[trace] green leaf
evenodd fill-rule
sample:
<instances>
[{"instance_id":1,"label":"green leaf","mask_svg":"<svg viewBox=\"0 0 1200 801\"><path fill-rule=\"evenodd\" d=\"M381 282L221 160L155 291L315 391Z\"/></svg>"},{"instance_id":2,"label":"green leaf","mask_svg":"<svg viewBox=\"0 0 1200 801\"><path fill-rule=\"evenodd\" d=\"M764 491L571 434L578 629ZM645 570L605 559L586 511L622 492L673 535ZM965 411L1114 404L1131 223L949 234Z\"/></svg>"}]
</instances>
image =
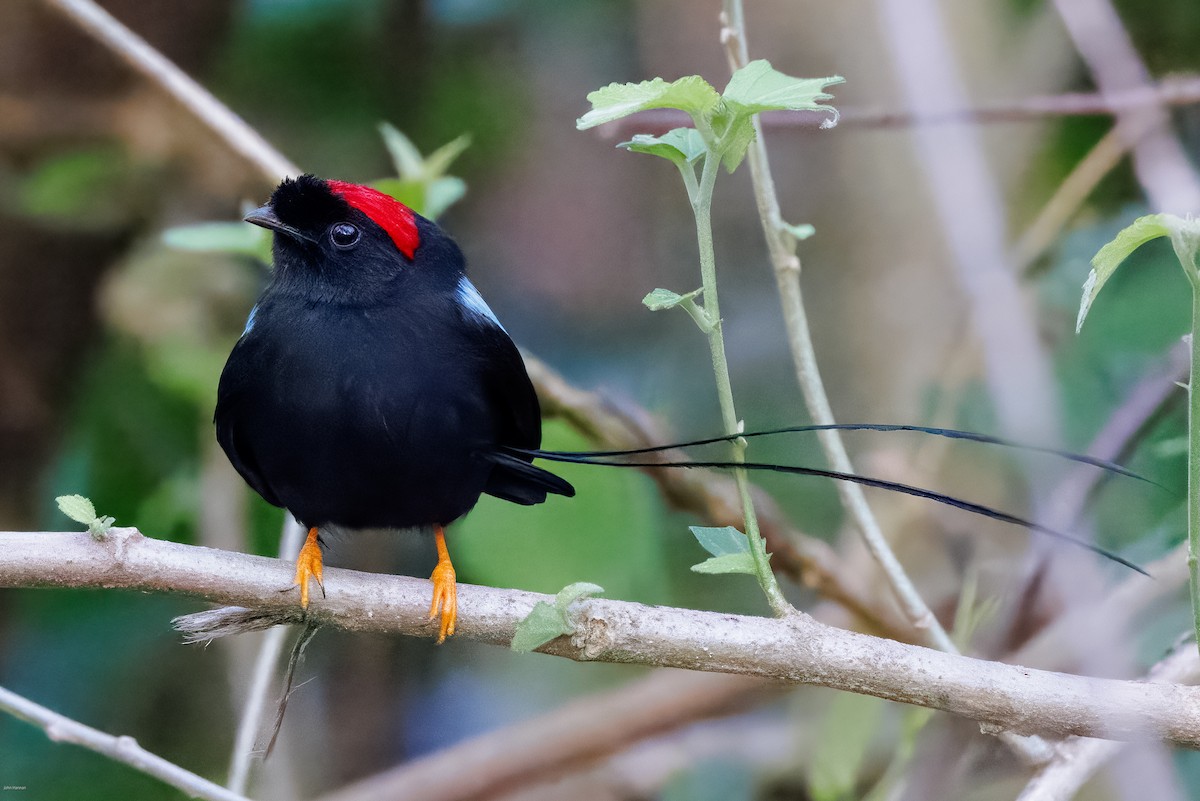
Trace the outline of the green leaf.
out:
<instances>
[{"instance_id":1,"label":"green leaf","mask_svg":"<svg viewBox=\"0 0 1200 801\"><path fill-rule=\"evenodd\" d=\"M459 200L466 194L467 188L466 182L459 178L451 176L443 176L433 180L426 186L424 210L419 211L423 216L435 220L439 217L452 205Z\"/></svg>"},{"instance_id":2,"label":"green leaf","mask_svg":"<svg viewBox=\"0 0 1200 801\"><path fill-rule=\"evenodd\" d=\"M553 604L540 600L527 616L518 625L510 646L516 652L527 653L560 636L575 633L575 628L569 617L569 607L574 603L595 594L603 592L603 588L591 583L577 582L565 587L556 594Z\"/></svg>"},{"instance_id":3,"label":"green leaf","mask_svg":"<svg viewBox=\"0 0 1200 801\"><path fill-rule=\"evenodd\" d=\"M424 160L412 141L390 123L384 122L379 125L379 130L399 176L405 179L418 179L424 172Z\"/></svg>"},{"instance_id":4,"label":"green leaf","mask_svg":"<svg viewBox=\"0 0 1200 801\"><path fill-rule=\"evenodd\" d=\"M95 540L103 540L115 522L115 518L108 516L95 518L89 525L89 532Z\"/></svg>"},{"instance_id":5,"label":"green leaf","mask_svg":"<svg viewBox=\"0 0 1200 801\"><path fill-rule=\"evenodd\" d=\"M749 544L747 536L732 526L714 527L690 526L689 528L701 546L713 556L717 557L733 554L749 554Z\"/></svg>"},{"instance_id":6,"label":"green leaf","mask_svg":"<svg viewBox=\"0 0 1200 801\"><path fill-rule=\"evenodd\" d=\"M757 571L753 556L748 552L744 553L730 553L712 557L691 567L692 572L707 574L721 574L742 573L755 575Z\"/></svg>"},{"instance_id":7,"label":"green leaf","mask_svg":"<svg viewBox=\"0 0 1200 801\"><path fill-rule=\"evenodd\" d=\"M269 264L271 260L271 231L242 222L207 222L167 229L162 235L163 242L169 247L179 250L195 252L215 252L247 255Z\"/></svg>"},{"instance_id":8,"label":"green leaf","mask_svg":"<svg viewBox=\"0 0 1200 801\"><path fill-rule=\"evenodd\" d=\"M713 330L716 324L710 317L705 309L694 301L695 297L702 293L704 289L698 289L683 295L678 294L670 290L659 288L647 294L642 301L651 311L655 311L672 308L678 306L683 308L692 318L702 332L708 334Z\"/></svg>"},{"instance_id":9,"label":"green leaf","mask_svg":"<svg viewBox=\"0 0 1200 801\"><path fill-rule=\"evenodd\" d=\"M1083 292L1075 332L1079 332L1095 298L1120 265L1135 250L1147 242L1162 236L1171 236L1175 222L1184 222L1174 215L1156 214L1141 217L1117 234L1113 240L1104 245L1092 260L1092 268L1083 286Z\"/></svg>"},{"instance_id":10,"label":"green leaf","mask_svg":"<svg viewBox=\"0 0 1200 801\"><path fill-rule=\"evenodd\" d=\"M684 127L671 130L661 136L653 136L646 134L635 135L631 141L621 143L617 146L635 152L654 155L665 158L679 165L694 163L708 151L702 135L696 129Z\"/></svg>"},{"instance_id":11,"label":"green leaf","mask_svg":"<svg viewBox=\"0 0 1200 801\"><path fill-rule=\"evenodd\" d=\"M646 295L641 302L652 311L657 311L672 308L694 298L703 292L701 288L682 295L667 289L657 288Z\"/></svg>"},{"instance_id":12,"label":"green leaf","mask_svg":"<svg viewBox=\"0 0 1200 801\"><path fill-rule=\"evenodd\" d=\"M751 115L734 115L729 120L728 127L725 132L720 138L717 148L721 155L723 165L729 173L734 172L744 158L750 145L754 140L756 135Z\"/></svg>"},{"instance_id":13,"label":"green leaf","mask_svg":"<svg viewBox=\"0 0 1200 801\"><path fill-rule=\"evenodd\" d=\"M596 584L585 582L575 582L565 587L556 594L554 605L557 610L565 617L571 604L597 594L604 593L603 588Z\"/></svg>"},{"instance_id":14,"label":"green leaf","mask_svg":"<svg viewBox=\"0 0 1200 801\"><path fill-rule=\"evenodd\" d=\"M1185 435L1181 436L1165 439L1155 444L1152 448L1153 455L1158 458L1170 458L1183 456L1187 456L1189 445L1189 438Z\"/></svg>"},{"instance_id":15,"label":"green leaf","mask_svg":"<svg viewBox=\"0 0 1200 801\"><path fill-rule=\"evenodd\" d=\"M830 112L831 118L825 128L835 125L839 116L836 109L820 103L833 97L823 89L843 82L844 78L837 76L804 79L788 76L774 69L768 61L761 59L751 62L734 73L722 96L726 106L736 114L752 114L768 110L822 110Z\"/></svg>"},{"instance_id":16,"label":"green leaf","mask_svg":"<svg viewBox=\"0 0 1200 801\"><path fill-rule=\"evenodd\" d=\"M424 162L424 174L431 178L438 178L445 175L447 168L471 145L471 137L467 134L463 134L439 148L427 157Z\"/></svg>"},{"instance_id":17,"label":"green leaf","mask_svg":"<svg viewBox=\"0 0 1200 801\"><path fill-rule=\"evenodd\" d=\"M759 59L749 63L735 72L725 90L719 110L713 117L713 126L718 132L717 150L727 171L732 172L739 166L755 136L753 115L766 110L825 110L832 115L823 127L831 127L837 122L838 112L834 107L822 105L821 101L833 97L823 91L828 86L842 82L843 78L836 76L814 79L793 78L775 70L768 61Z\"/></svg>"},{"instance_id":18,"label":"green leaf","mask_svg":"<svg viewBox=\"0 0 1200 801\"><path fill-rule=\"evenodd\" d=\"M780 227L797 241L802 241L812 237L815 233L815 228L810 224L802 224L796 225L785 223L780 223Z\"/></svg>"},{"instance_id":19,"label":"green leaf","mask_svg":"<svg viewBox=\"0 0 1200 801\"><path fill-rule=\"evenodd\" d=\"M385 178L373 182L371 186L381 192L390 196L420 214L424 214L424 210L426 206L426 184L418 179L400 178Z\"/></svg>"},{"instance_id":20,"label":"green leaf","mask_svg":"<svg viewBox=\"0 0 1200 801\"><path fill-rule=\"evenodd\" d=\"M399 177L382 179L373 183L373 187L393 197L418 213L431 219L436 219L448 208L464 196L467 187L462 179L444 174L452 163L471 143L469 135L462 135L439 148L427 157L423 157L410 140L396 128L387 123L382 123L380 130Z\"/></svg>"},{"instance_id":21,"label":"green leaf","mask_svg":"<svg viewBox=\"0 0 1200 801\"><path fill-rule=\"evenodd\" d=\"M527 653L564 634L571 633L564 625L561 614L550 604L540 600L518 625L510 645L512 650L521 653Z\"/></svg>"},{"instance_id":22,"label":"green leaf","mask_svg":"<svg viewBox=\"0 0 1200 801\"><path fill-rule=\"evenodd\" d=\"M684 111L696 119L705 119L715 111L720 102L720 97L714 88L699 76L693 75L669 83L660 78L639 83L611 84L588 94L587 98L593 108L577 121L577 129L582 130L616 120L640 111L657 108L674 108Z\"/></svg>"},{"instance_id":23,"label":"green leaf","mask_svg":"<svg viewBox=\"0 0 1200 801\"><path fill-rule=\"evenodd\" d=\"M66 495L55 498L61 512L69 518L84 525L90 525L96 520L97 516L93 503L86 497L79 495Z\"/></svg>"}]
</instances>

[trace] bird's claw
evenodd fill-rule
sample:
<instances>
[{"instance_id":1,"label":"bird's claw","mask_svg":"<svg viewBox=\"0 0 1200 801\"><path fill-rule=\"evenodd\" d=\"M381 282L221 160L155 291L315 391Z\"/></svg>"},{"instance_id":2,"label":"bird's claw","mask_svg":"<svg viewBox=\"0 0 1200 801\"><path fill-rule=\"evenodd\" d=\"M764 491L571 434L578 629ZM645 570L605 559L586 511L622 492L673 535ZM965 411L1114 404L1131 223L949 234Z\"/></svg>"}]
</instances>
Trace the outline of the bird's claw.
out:
<instances>
[{"instance_id":1,"label":"bird's claw","mask_svg":"<svg viewBox=\"0 0 1200 801\"><path fill-rule=\"evenodd\" d=\"M439 633L437 641L440 645L450 636L454 635L457 615L456 574L451 562L447 559L439 561L430 578L433 583L433 593L429 616L431 620L440 613Z\"/></svg>"},{"instance_id":2,"label":"bird's claw","mask_svg":"<svg viewBox=\"0 0 1200 801\"><path fill-rule=\"evenodd\" d=\"M317 528L312 528L309 533L308 537L297 558L294 585L300 586L301 602L301 607L306 610L309 604L309 580L314 578L325 598L325 593L322 580L323 576L323 559L317 536Z\"/></svg>"}]
</instances>

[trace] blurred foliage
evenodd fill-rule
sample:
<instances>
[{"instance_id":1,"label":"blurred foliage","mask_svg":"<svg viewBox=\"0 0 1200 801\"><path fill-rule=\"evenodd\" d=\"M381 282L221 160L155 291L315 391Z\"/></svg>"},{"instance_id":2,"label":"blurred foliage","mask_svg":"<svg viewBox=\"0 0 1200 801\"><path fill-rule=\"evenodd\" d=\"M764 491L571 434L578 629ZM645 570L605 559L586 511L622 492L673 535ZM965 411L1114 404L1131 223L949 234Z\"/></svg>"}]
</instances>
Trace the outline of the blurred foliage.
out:
<instances>
[{"instance_id":1,"label":"blurred foliage","mask_svg":"<svg viewBox=\"0 0 1200 801\"><path fill-rule=\"evenodd\" d=\"M103 231L130 225L150 216L157 193L153 189L159 176L154 168L132 158L125 148L114 142L50 155L31 166L16 189L15 198L16 211L57 228Z\"/></svg>"},{"instance_id":2,"label":"blurred foliage","mask_svg":"<svg viewBox=\"0 0 1200 801\"><path fill-rule=\"evenodd\" d=\"M573 76L532 74L529 49L596 47L611 79L644 74L630 17L650 17L649 4L437 0L427 3L257 0L242 4L203 81L303 166L328 175L399 176L382 186L422 206L433 197L435 215L456 200L465 184L445 171L464 133L473 143L452 166L478 188L501 166L528 155L520 148L544 87ZM70 378L75 391L40 496L43 528L69 526L53 503L56 495L85 494L101 513L160 537L196 543L202 457L209 446L216 377L263 280L265 233L240 224L172 229L169 249L159 242L158 229L204 217L163 203L171 173L111 141L68 146L2 165L7 208L52 230L140 230L140 238L106 279L99 301L106 331L91 344L85 367ZM195 602L128 593L56 591L4 592L0 684L101 729L134 735L146 747L212 778L222 779L234 730L225 648L182 648L167 627L170 617L196 609ZM687 527L695 521L667 510L649 478L634 470L563 464L560 471L580 492L530 510L487 497L450 535L461 581L554 593L573 581L595 582L613 599L761 614L766 606L744 576L697 576L688 568L706 557ZM1139 379L1188 328L1189 295L1167 244L1143 247L1113 279L1079 338L1071 330L1089 260L1101 245L1146 209L1128 205L1138 195L1132 172L1124 165L1104 180L1085 212L1045 261L1035 284L1043 337L1052 347L1071 448L1082 448ZM635 675L626 666L578 665L452 641L440 651L423 642L406 642L403 660L383 649L386 684L369 702L417 724L387 748L395 761ZM870 698L798 694L787 718L811 732L808 787L812 798L851 798L878 777L886 748L910 749L925 718ZM615 338L584 355L568 352L576 321L546 304L524 325L589 385L613 362L672 384L650 400L681 434L707 435L716 415L707 380L675 365L674 339L631 341L624 320L602 330ZM79 749L52 743L26 724L0 716L0 781L14 775L38 799L182 797L157 782ZM1091 506L1099 542L1144 562L1184 538L1181 497L1128 481L1108 481ZM1152 70L1193 69L1200 22L1192 0L1163 0L1149 13L1132 0L1119 0L1123 16ZM1104 119L1057 121L1012 202L1023 211L1034 208L1109 127ZM759 798L771 793L754 767L732 758L708 759L675 774L658 796L666 801ZM789 375L733 364L741 415L763 426L805 423ZM766 475L760 480L801 527L835 538L842 511L827 482ZM1182 391L1178 402L1152 423L1129 465L1170 488L1183 487L1185 460L1176 448L1185 424ZM354 634L317 638L305 676L315 678L305 697L318 712L328 700L328 682L359 680L332 672L363 647ZM926 413L949 401L955 426L995 431L994 415L979 383L952 390L930 381ZM275 554L283 514L254 496L248 504L250 552ZM1188 623L1180 602L1139 631L1138 654L1151 662ZM753 445L757 460L822 465L815 440L791 437ZM963 446L952 461L1004 481L1018 470L1007 459ZM913 449L913 438L851 440L869 455ZM577 450L587 444L556 422L545 427L546 447ZM1200 756L1176 753L1182 777L1192 788L1200 786ZM379 142L379 121L390 120L412 140L388 148ZM335 757L347 732L324 730L321 746ZM1195 137L1195 110L1176 113ZM632 333L671 331L657 319ZM988 595L969 607L980 615L996 600ZM417 148L436 153L411 170ZM1045 7L1025 0L1010 0L1032 14ZM284 726L310 727L313 721L293 716ZM388 546L409 556L401 537Z\"/></svg>"}]
</instances>

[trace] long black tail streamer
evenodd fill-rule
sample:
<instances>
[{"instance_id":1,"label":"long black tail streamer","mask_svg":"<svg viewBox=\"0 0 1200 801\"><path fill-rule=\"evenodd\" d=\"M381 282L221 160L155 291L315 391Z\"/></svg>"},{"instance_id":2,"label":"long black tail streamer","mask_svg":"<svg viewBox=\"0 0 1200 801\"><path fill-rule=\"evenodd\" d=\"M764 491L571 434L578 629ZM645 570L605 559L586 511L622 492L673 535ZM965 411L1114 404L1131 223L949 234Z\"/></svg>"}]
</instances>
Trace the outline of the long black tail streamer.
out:
<instances>
[{"instance_id":1,"label":"long black tail streamer","mask_svg":"<svg viewBox=\"0 0 1200 801\"><path fill-rule=\"evenodd\" d=\"M740 438L749 439L793 433L806 433L835 430L842 431L913 432L1031 452L1047 454L1146 482L1165 489L1161 484L1132 471L1116 462L1060 449L1028 444L980 433L947 428L902 424L841 423L795 426L712 437L671 444L624 450L598 451L537 451L546 458L553 456L580 456L592 458L640 455L732 441Z\"/></svg>"},{"instance_id":2,"label":"long black tail streamer","mask_svg":"<svg viewBox=\"0 0 1200 801\"><path fill-rule=\"evenodd\" d=\"M1088 550L1147 576L1151 575L1143 568L1115 553L1071 535L1018 516L987 506L923 488L888 480L818 468L753 462L711 461L668 462L654 461L612 461L607 457L654 452L664 448L644 450L590 453L561 452L508 448L508 452L526 457L556 462L621 467L648 468L704 468L729 470L740 469L829 478L892 491L926 499L985 517L1023 527ZM703 444L727 440L723 437L710 439Z\"/></svg>"}]
</instances>

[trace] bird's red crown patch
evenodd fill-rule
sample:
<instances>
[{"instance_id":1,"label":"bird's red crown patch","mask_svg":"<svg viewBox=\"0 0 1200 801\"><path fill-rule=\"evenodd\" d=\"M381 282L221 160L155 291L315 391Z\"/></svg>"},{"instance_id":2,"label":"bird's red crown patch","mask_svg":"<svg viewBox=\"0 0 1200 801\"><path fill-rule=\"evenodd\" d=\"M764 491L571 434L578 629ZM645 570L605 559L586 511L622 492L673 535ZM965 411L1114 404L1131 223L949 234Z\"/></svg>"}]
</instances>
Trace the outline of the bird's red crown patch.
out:
<instances>
[{"instance_id":1,"label":"bird's red crown patch","mask_svg":"<svg viewBox=\"0 0 1200 801\"><path fill-rule=\"evenodd\" d=\"M359 210L388 233L398 249L411 260L420 244L420 239L413 211L390 196L369 187L335 180L327 180L331 190L342 198L351 206Z\"/></svg>"}]
</instances>

